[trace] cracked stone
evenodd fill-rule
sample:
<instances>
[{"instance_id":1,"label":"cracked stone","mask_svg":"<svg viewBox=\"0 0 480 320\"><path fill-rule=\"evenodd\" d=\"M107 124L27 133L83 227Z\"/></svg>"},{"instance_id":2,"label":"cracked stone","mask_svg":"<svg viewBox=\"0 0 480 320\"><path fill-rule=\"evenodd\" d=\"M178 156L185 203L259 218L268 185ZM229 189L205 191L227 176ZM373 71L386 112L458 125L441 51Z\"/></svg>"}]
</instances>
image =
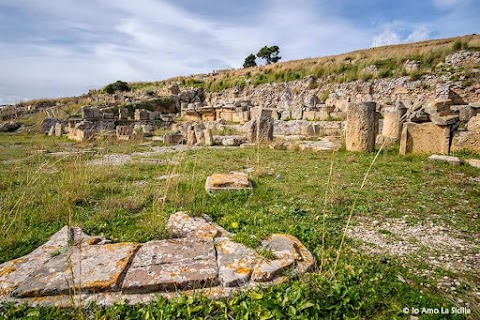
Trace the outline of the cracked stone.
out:
<instances>
[{"instance_id":1,"label":"cracked stone","mask_svg":"<svg viewBox=\"0 0 480 320\"><path fill-rule=\"evenodd\" d=\"M218 271L213 240L207 241L201 241L197 239L187 238L181 239L173 239L157 241L152 241L144 244L138 251L134 258L131 266L127 272L122 287L123 292L145 293L157 291L182 290L210 287L217 285L218 281Z\"/></svg>"},{"instance_id":2,"label":"cracked stone","mask_svg":"<svg viewBox=\"0 0 480 320\"><path fill-rule=\"evenodd\" d=\"M255 264L259 261L260 257L254 250L241 244L230 241L228 238L223 238L219 241L218 241L216 246L218 258L219 276L221 284L225 287L231 287L242 286L249 282Z\"/></svg>"},{"instance_id":3,"label":"cracked stone","mask_svg":"<svg viewBox=\"0 0 480 320\"><path fill-rule=\"evenodd\" d=\"M66 294L73 291L95 292L116 291L121 276L137 246L136 244L128 243L115 244L75 246L70 247L68 251L52 257L39 269L35 272L13 292L13 295L19 297L34 297L51 295Z\"/></svg>"},{"instance_id":4,"label":"cracked stone","mask_svg":"<svg viewBox=\"0 0 480 320\"><path fill-rule=\"evenodd\" d=\"M75 227L69 228L65 226L51 237L46 243L25 256L0 264L0 296L3 295L9 294L31 275L40 268L56 254L62 249L66 247L69 241L69 239L72 244L91 241L99 237L91 237L84 233L83 233L81 229Z\"/></svg>"}]
</instances>

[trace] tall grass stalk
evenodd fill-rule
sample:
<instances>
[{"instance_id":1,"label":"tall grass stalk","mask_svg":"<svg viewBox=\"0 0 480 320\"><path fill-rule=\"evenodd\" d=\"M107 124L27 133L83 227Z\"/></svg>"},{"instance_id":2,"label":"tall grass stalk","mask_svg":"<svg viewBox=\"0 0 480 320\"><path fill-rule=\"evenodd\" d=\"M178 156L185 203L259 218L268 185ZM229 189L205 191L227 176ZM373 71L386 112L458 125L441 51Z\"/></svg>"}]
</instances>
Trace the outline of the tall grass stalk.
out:
<instances>
[{"instance_id":1,"label":"tall grass stalk","mask_svg":"<svg viewBox=\"0 0 480 320\"><path fill-rule=\"evenodd\" d=\"M345 238L353 216L355 212L357 203L361 192L363 191L371 170L382 151L384 147L383 143L375 155L375 156L371 162L369 167L364 176L362 183L354 200L351 207L347 221L346 225L342 234L342 237L338 248L337 253L333 267L331 271L331 275L330 279L333 279L336 274L338 264L342 251Z\"/></svg>"}]
</instances>

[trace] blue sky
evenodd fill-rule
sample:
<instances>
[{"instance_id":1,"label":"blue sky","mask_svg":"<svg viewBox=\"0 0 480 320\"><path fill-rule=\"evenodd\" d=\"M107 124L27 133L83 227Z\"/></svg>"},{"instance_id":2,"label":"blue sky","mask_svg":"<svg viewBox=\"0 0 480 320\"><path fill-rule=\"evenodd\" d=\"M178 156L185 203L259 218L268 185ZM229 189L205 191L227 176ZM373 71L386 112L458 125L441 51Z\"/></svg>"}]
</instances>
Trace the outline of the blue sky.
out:
<instances>
[{"instance_id":1,"label":"blue sky","mask_svg":"<svg viewBox=\"0 0 480 320\"><path fill-rule=\"evenodd\" d=\"M228 1L194 0L0 0L0 104L24 99L78 95L116 80L133 81L160 80L179 75L208 72L217 69L241 67L246 56L257 52L263 45L279 45L283 61L334 54L381 45L416 41L476 33L480 33L478 19L480 8L480 0L406 0L402 1L372 0L316 0L260 0Z\"/></svg>"}]
</instances>

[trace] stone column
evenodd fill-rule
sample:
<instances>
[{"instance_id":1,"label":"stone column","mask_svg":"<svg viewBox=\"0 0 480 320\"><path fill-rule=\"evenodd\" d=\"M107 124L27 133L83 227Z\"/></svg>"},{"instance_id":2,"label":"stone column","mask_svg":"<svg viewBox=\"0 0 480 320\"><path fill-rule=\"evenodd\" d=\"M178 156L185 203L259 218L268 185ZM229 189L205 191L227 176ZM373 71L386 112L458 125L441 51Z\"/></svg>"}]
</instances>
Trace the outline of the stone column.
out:
<instances>
[{"instance_id":1,"label":"stone column","mask_svg":"<svg viewBox=\"0 0 480 320\"><path fill-rule=\"evenodd\" d=\"M376 102L364 102L359 104L351 104L348 106L347 117L346 144L346 148L348 151L367 152L374 151L375 147L376 129Z\"/></svg>"},{"instance_id":2,"label":"stone column","mask_svg":"<svg viewBox=\"0 0 480 320\"><path fill-rule=\"evenodd\" d=\"M207 146L213 146L214 144L212 129L210 128L206 128L204 132L204 138L206 147Z\"/></svg>"},{"instance_id":3,"label":"stone column","mask_svg":"<svg viewBox=\"0 0 480 320\"><path fill-rule=\"evenodd\" d=\"M194 127L192 126L188 128L187 133L187 144L188 146L192 146L196 144L197 142L195 131Z\"/></svg>"},{"instance_id":4,"label":"stone column","mask_svg":"<svg viewBox=\"0 0 480 320\"><path fill-rule=\"evenodd\" d=\"M383 128L382 135L389 138L395 139L396 143L399 141L402 133L402 128L404 120L402 119L405 114L407 110L406 108L389 107L384 109L384 113Z\"/></svg>"}]
</instances>

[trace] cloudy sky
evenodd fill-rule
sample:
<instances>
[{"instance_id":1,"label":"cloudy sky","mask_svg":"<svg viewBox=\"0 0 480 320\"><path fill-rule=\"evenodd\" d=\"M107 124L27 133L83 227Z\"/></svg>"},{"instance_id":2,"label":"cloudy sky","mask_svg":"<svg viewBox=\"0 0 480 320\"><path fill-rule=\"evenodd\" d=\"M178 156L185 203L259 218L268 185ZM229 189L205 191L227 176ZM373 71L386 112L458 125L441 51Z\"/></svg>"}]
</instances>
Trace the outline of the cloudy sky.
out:
<instances>
[{"instance_id":1,"label":"cloudy sky","mask_svg":"<svg viewBox=\"0 0 480 320\"><path fill-rule=\"evenodd\" d=\"M246 56L265 45L279 45L283 61L341 53L368 47L469 34L480 33L478 18L480 11L480 0L405 0L401 1L383 0L282 0L246 0L242 1L216 0L0 0L0 104L31 98L53 97L78 95L116 80L133 81L160 80L179 75L208 72L218 69L241 67Z\"/></svg>"}]
</instances>

